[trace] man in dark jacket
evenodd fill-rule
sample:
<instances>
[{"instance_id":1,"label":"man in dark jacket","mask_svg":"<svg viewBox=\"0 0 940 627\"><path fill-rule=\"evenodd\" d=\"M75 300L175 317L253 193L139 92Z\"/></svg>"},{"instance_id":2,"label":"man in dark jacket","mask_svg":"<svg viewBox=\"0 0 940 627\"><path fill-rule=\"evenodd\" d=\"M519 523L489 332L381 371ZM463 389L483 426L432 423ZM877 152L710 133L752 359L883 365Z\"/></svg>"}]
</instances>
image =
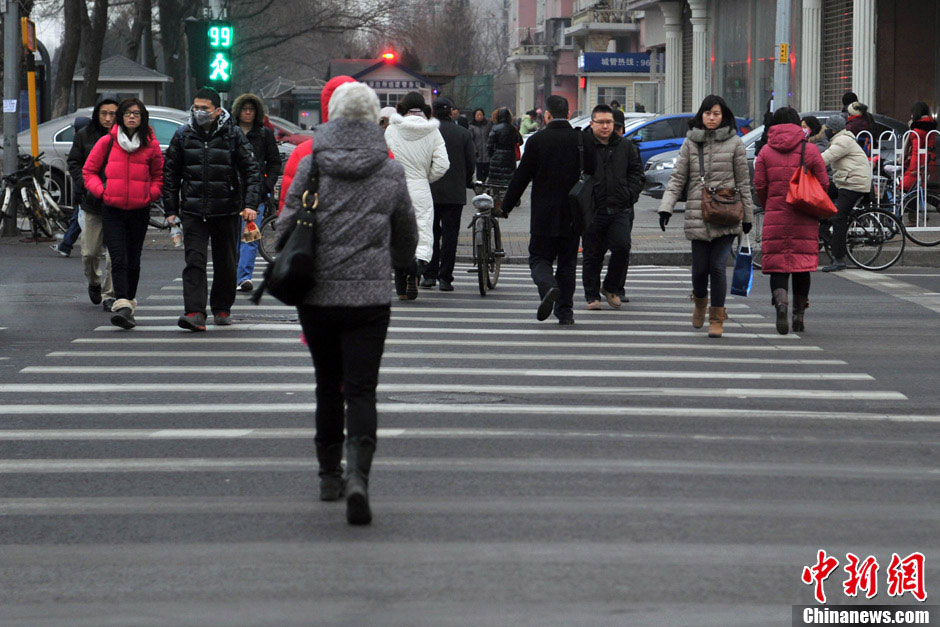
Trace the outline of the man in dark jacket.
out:
<instances>
[{"instance_id":1,"label":"man in dark jacket","mask_svg":"<svg viewBox=\"0 0 940 627\"><path fill-rule=\"evenodd\" d=\"M113 98L105 96L96 104L89 123L76 132L67 159L68 172L72 180L72 196L75 209L71 223L60 244L52 247L63 256L69 256L76 238L82 233L82 264L88 287L88 295L93 304L103 304L104 311L110 311L114 301L111 279L110 257L107 257L104 272L100 267L101 252L104 245L101 212L101 200L85 194L82 171L85 162L98 140L108 134L115 121L119 103ZM85 230L78 226L78 213L80 209L84 212Z\"/></svg>"},{"instance_id":2,"label":"man in dark jacket","mask_svg":"<svg viewBox=\"0 0 940 627\"><path fill-rule=\"evenodd\" d=\"M266 208L273 193L277 180L281 173L281 159L274 133L263 125L265 110L262 100L254 94L247 93L238 97L234 102L232 114L239 127L245 134L252 146L254 155L258 162L262 180L261 198L257 208L256 224L260 227ZM253 289L252 278L259 241L241 242L239 247L237 277L237 285L240 290L249 292Z\"/></svg>"},{"instance_id":3,"label":"man in dark jacket","mask_svg":"<svg viewBox=\"0 0 940 627\"><path fill-rule=\"evenodd\" d=\"M645 179L639 153L631 140L622 138L614 131L615 119L614 112L609 105L600 104L593 109L590 129L585 131L585 139L593 143L595 155L595 172L592 180L595 215L591 225L583 232L583 252L582 281L589 310L601 309L600 295L604 295L610 307L618 310L625 297L625 282L628 268L635 203L643 188ZM605 255L609 249L611 254L606 276L601 287L600 277Z\"/></svg>"},{"instance_id":4,"label":"man in dark jacket","mask_svg":"<svg viewBox=\"0 0 940 627\"><path fill-rule=\"evenodd\" d=\"M518 204L526 187L532 181L529 253L529 263L533 279L538 287L541 302L537 311L537 320L546 320L553 311L562 325L573 324L573 296L575 288L579 238L578 223L570 208L568 193L579 179L581 163L579 146L583 145L581 133L571 127L568 121L568 101L561 96L553 95L547 99L545 116L546 126L528 139L523 157L509 184L502 208L505 215ZM584 164L586 171L593 172L593 151L589 143L584 153ZM557 269L553 274L553 265L557 259Z\"/></svg>"},{"instance_id":5,"label":"man in dark jacket","mask_svg":"<svg viewBox=\"0 0 940 627\"><path fill-rule=\"evenodd\" d=\"M439 98L433 102L433 113L440 122L440 131L446 146L450 167L443 177L431 184L432 197L434 202L433 247L432 257L425 271L421 286L427 288L434 287L439 279L441 291L453 291L453 275L463 207L466 203L467 188L472 187L475 162L474 146L470 132L456 123L450 114L455 109L448 98Z\"/></svg>"},{"instance_id":6,"label":"man in dark jacket","mask_svg":"<svg viewBox=\"0 0 940 627\"><path fill-rule=\"evenodd\" d=\"M231 325L230 312L236 294L236 245L240 238L240 216L248 221L256 219L261 187L260 171L250 143L243 133L233 122L229 113L222 108L219 94L211 88L202 88L196 92L189 123L174 135L165 156L163 200L165 213L170 224L175 224L178 218L182 221L186 267L182 275L185 314L178 319L179 327L193 331L205 331L207 292L207 250L211 240L214 276L211 292L208 297L216 325Z\"/></svg>"}]
</instances>

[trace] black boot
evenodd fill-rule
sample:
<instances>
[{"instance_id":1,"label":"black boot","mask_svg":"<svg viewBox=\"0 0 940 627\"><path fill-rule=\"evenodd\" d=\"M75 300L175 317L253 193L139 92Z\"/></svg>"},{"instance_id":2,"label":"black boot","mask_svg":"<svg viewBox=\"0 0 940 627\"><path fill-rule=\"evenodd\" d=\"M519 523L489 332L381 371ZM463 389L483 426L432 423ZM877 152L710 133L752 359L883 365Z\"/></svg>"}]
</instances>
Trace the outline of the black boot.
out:
<instances>
[{"instance_id":1,"label":"black boot","mask_svg":"<svg viewBox=\"0 0 940 627\"><path fill-rule=\"evenodd\" d=\"M788 291L782 288L773 289L772 298L772 302L776 311L776 329L780 335L785 335L789 332L788 309Z\"/></svg>"},{"instance_id":2,"label":"black boot","mask_svg":"<svg viewBox=\"0 0 940 627\"><path fill-rule=\"evenodd\" d=\"M341 442L326 446L317 443L316 448L317 457L319 464L320 492L320 501L337 501L344 495L344 483L341 462L343 450L343 444Z\"/></svg>"},{"instance_id":3,"label":"black boot","mask_svg":"<svg viewBox=\"0 0 940 627\"><path fill-rule=\"evenodd\" d=\"M346 514L348 523L354 525L365 525L370 523L372 519L368 498L368 479L376 444L374 439L366 437L347 438L346 447L347 461L345 490L347 509Z\"/></svg>"},{"instance_id":4,"label":"black boot","mask_svg":"<svg viewBox=\"0 0 940 627\"><path fill-rule=\"evenodd\" d=\"M405 271L396 269L394 272L395 287L397 296L399 300L405 300L408 298L406 294L408 273Z\"/></svg>"},{"instance_id":5,"label":"black boot","mask_svg":"<svg viewBox=\"0 0 940 627\"><path fill-rule=\"evenodd\" d=\"M794 294L794 301L792 311L792 328L794 332L801 332L805 331L804 320L804 313L809 304L808 299L808 295L804 295Z\"/></svg>"}]
</instances>

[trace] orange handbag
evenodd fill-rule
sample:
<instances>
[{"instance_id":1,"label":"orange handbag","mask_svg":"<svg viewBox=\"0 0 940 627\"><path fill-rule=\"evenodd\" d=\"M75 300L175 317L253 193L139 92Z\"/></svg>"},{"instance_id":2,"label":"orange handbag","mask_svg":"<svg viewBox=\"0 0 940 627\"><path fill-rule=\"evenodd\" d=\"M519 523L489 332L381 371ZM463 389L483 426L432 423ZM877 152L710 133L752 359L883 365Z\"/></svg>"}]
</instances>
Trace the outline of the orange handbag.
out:
<instances>
[{"instance_id":1,"label":"orange handbag","mask_svg":"<svg viewBox=\"0 0 940 627\"><path fill-rule=\"evenodd\" d=\"M804 141L801 148L801 161L800 166L794 173L790 180L786 200L787 204L801 212L819 219L828 219L833 217L839 212L817 179L805 166L805 152L806 142Z\"/></svg>"}]
</instances>

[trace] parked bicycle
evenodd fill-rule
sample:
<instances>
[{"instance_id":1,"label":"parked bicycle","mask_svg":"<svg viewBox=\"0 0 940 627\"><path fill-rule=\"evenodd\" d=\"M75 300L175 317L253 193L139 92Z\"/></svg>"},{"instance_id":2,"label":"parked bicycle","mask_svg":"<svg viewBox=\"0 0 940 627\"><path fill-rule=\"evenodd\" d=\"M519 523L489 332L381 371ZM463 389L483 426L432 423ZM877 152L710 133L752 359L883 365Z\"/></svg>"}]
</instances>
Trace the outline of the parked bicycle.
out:
<instances>
[{"instance_id":1,"label":"parked bicycle","mask_svg":"<svg viewBox=\"0 0 940 627\"><path fill-rule=\"evenodd\" d=\"M53 199L49 191L42 187L39 181L44 177L44 165L31 155L19 155L17 162L18 169L14 172L4 176L0 185L0 217L5 223L10 220L14 220L19 230L28 230L21 227L27 222L33 238L52 238L54 230L66 231L71 217L71 208L62 208Z\"/></svg>"},{"instance_id":2,"label":"parked bicycle","mask_svg":"<svg viewBox=\"0 0 940 627\"><path fill-rule=\"evenodd\" d=\"M878 208L891 212L899 218L905 230L905 234L914 244L930 247L940 245L940 188L930 185L923 186L919 185L914 189L904 193L900 192L899 166L886 165L884 169L886 176L876 175L873 181ZM899 195L900 201L896 202Z\"/></svg>"},{"instance_id":3,"label":"parked bicycle","mask_svg":"<svg viewBox=\"0 0 940 627\"><path fill-rule=\"evenodd\" d=\"M901 257L904 251L907 237L903 224L894 213L882 209L869 197L861 197L849 211L846 239L846 252L851 261L860 268L872 271L884 270L895 264ZM830 221L822 221L820 229L820 251L825 251L832 261L831 245L832 229Z\"/></svg>"},{"instance_id":4,"label":"parked bicycle","mask_svg":"<svg viewBox=\"0 0 940 627\"><path fill-rule=\"evenodd\" d=\"M277 214L273 210L270 214L266 214L263 219L259 228L261 237L259 241L259 251L263 258L269 263L273 263L276 257L275 246L277 239L276 228Z\"/></svg>"},{"instance_id":5,"label":"parked bicycle","mask_svg":"<svg viewBox=\"0 0 940 627\"><path fill-rule=\"evenodd\" d=\"M475 182L474 187L476 194L472 201L475 212L468 227L471 231L471 241L473 256L473 262L477 270L479 291L482 297L486 295L487 290L495 289L499 276L501 263L505 254L502 248L500 229L496 218L501 217L500 207L507 188L503 186L499 186Z\"/></svg>"}]
</instances>

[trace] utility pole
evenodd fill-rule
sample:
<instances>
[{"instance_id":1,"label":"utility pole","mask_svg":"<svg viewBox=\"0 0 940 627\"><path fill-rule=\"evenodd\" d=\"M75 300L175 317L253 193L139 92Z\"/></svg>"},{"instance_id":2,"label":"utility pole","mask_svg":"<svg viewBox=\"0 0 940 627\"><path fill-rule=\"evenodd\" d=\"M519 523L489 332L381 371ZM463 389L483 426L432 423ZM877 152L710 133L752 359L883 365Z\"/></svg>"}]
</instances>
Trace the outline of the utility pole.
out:
<instances>
[{"instance_id":1,"label":"utility pole","mask_svg":"<svg viewBox=\"0 0 940 627\"><path fill-rule=\"evenodd\" d=\"M18 150L17 142L18 122L17 104L19 100L19 52L21 44L20 25L18 5L14 0L0 0L1 3L6 5L3 17L4 37L4 48L3 52L4 62L3 97L4 147L3 172L8 173L16 171Z\"/></svg>"},{"instance_id":2,"label":"utility pole","mask_svg":"<svg viewBox=\"0 0 940 627\"><path fill-rule=\"evenodd\" d=\"M777 53L774 66L774 87L773 110L789 105L790 99L790 65L789 61L790 53L790 8L791 0L776 0L776 33Z\"/></svg>"}]
</instances>

